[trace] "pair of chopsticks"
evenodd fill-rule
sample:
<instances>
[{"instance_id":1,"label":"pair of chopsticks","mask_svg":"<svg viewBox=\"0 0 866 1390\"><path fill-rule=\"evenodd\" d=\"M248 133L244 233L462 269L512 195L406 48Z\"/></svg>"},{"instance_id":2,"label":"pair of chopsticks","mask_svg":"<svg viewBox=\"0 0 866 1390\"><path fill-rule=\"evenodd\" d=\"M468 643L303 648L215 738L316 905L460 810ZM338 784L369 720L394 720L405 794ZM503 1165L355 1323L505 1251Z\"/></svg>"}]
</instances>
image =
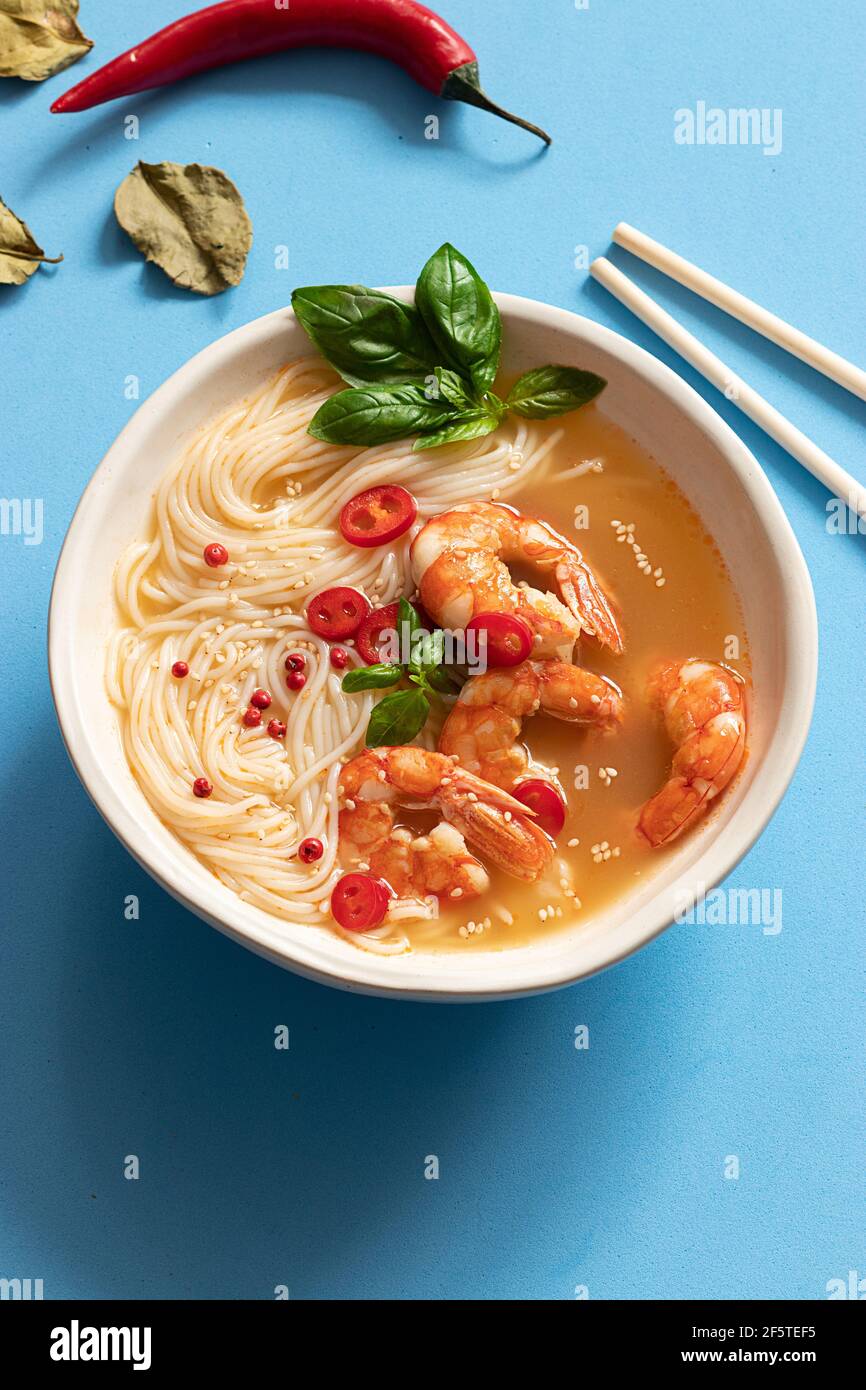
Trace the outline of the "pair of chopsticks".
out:
<instances>
[{"instance_id":1,"label":"pair of chopsticks","mask_svg":"<svg viewBox=\"0 0 866 1390\"><path fill-rule=\"evenodd\" d=\"M866 521L866 488L744 381L605 257L594 260L589 273L762 429L862 519ZM628 224L621 221L614 230L613 241L819 371L861 399L866 400L866 372Z\"/></svg>"}]
</instances>

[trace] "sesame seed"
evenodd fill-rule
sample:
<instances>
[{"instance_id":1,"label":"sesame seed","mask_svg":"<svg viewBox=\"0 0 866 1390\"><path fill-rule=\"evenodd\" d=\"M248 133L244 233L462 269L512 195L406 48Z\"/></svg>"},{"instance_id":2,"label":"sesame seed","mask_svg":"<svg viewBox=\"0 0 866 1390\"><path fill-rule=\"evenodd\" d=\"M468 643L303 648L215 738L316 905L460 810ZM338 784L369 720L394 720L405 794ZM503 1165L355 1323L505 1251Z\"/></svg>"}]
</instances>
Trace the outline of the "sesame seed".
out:
<instances>
[{"instance_id":1,"label":"sesame seed","mask_svg":"<svg viewBox=\"0 0 866 1390\"><path fill-rule=\"evenodd\" d=\"M579 846L580 842L579 838L574 837L568 840L568 847L575 848Z\"/></svg>"}]
</instances>

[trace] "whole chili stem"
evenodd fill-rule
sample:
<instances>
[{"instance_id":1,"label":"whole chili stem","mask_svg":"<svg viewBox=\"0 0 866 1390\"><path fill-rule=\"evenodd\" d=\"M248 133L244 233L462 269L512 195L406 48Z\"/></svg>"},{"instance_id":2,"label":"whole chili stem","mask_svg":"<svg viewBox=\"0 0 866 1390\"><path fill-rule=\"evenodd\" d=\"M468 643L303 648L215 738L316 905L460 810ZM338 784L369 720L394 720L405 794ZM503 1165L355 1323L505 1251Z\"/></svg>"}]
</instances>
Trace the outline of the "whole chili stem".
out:
<instances>
[{"instance_id":1,"label":"whole chili stem","mask_svg":"<svg viewBox=\"0 0 866 1390\"><path fill-rule=\"evenodd\" d=\"M442 18L415 0L290 0L286 6L275 0L224 0L176 21L85 78L55 101L50 109L56 113L78 112L124 96L156 88L235 61L306 46L344 47L375 53L399 64L420 84L443 98L468 102L530 131L549 144L550 136L539 127L499 107L480 88L476 55L470 46Z\"/></svg>"}]
</instances>

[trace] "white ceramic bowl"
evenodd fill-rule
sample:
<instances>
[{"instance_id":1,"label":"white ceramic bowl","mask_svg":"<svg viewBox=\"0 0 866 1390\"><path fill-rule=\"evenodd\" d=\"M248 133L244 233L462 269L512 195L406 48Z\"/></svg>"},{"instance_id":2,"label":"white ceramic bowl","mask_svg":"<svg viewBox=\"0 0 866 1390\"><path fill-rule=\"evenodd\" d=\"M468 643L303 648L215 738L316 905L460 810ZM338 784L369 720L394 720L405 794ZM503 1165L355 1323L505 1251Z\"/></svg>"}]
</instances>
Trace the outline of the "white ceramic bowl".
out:
<instances>
[{"instance_id":1,"label":"white ceramic bowl","mask_svg":"<svg viewBox=\"0 0 866 1390\"><path fill-rule=\"evenodd\" d=\"M748 762L743 773L704 828L683 840L653 878L595 918L514 950L382 957L357 949L323 927L287 924L241 901L211 875L157 819L127 767L103 685L105 647L114 617L111 593L114 566L129 541L141 535L158 479L193 429L310 346L290 310L278 310L220 339L181 368L139 408L95 472L70 525L55 576L49 627L50 676L61 729L74 767L102 815L133 856L182 903L238 942L303 975L348 989L420 999L467 1000L515 996L569 984L623 959L665 929L689 897L718 883L749 849L777 807L797 764L808 731L816 683L817 629L813 591L804 561L784 513L756 460L715 412L672 371L631 342L571 312L513 296L497 295L505 326L506 366L520 370L544 360L589 367L609 379L602 409L660 460L707 522L738 586L751 647L755 695Z\"/></svg>"}]
</instances>

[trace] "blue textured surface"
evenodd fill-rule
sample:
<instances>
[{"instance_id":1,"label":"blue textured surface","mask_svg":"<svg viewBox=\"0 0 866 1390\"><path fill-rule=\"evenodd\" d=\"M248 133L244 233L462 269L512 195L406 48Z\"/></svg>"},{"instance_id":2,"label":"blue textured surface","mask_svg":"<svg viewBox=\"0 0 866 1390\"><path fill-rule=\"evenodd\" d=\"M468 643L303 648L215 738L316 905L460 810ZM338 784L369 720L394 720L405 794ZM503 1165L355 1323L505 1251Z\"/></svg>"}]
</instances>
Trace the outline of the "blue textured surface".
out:
<instances>
[{"instance_id":1,"label":"blue textured surface","mask_svg":"<svg viewBox=\"0 0 866 1390\"><path fill-rule=\"evenodd\" d=\"M676 367L680 363L574 266L577 245L601 254L617 219L631 220L853 359L863 358L863 7L841 0L794 8L785 0L729 0L723 12L685 0L593 0L585 11L566 0L441 0L443 13L475 43L489 91L554 131L552 150L482 113L439 103L383 61L315 52L248 65L72 118L48 115L50 98L184 8L183 0L82 0L83 25L98 43L88 60L43 86L0 83L1 194L65 263L0 296L0 495L45 499L44 543L1 535L3 692L0 751L4 803L0 1276L44 1278L46 1296L270 1298L281 1283L297 1298L571 1298L580 1284L594 1297L825 1297L826 1280L866 1266L859 1212L862 909L863 537L828 534L823 489L688 371L684 371L761 458L793 523L815 580L823 653L815 721L802 764L779 813L730 883L784 889L783 931L770 937L758 927L677 927L620 968L560 994L497 1006L418 1006L351 997L301 981L247 954L180 909L129 858L96 814L68 764L54 721L45 668L44 629L51 574L73 508L94 466L133 410L123 380L139 375L144 395L212 338L287 301L291 285L357 278L371 284L406 282L444 238L466 250L494 286L576 309L627 334ZM211 302L180 292L138 258L112 220L113 189L138 158L214 162L237 179L255 224L256 242L243 285ZM840 461L865 478L862 404L634 262L633 275ZM698 102L783 109L783 150L676 145L673 111ZM140 895L141 921L124 921L124 895ZM140 115L139 143L124 140L123 115ZM423 138L426 114L442 117L438 143ZM123 1179L124 1155L140 1156L140 1180ZM290 1051L274 1051L273 1028L290 1027ZM274 246L289 246L290 271L274 270ZM589 1024L590 1050L574 1049L574 1028ZM724 1180L725 1156L739 1155L740 1179ZM423 1178L428 1154L440 1158L439 1181Z\"/></svg>"}]
</instances>

